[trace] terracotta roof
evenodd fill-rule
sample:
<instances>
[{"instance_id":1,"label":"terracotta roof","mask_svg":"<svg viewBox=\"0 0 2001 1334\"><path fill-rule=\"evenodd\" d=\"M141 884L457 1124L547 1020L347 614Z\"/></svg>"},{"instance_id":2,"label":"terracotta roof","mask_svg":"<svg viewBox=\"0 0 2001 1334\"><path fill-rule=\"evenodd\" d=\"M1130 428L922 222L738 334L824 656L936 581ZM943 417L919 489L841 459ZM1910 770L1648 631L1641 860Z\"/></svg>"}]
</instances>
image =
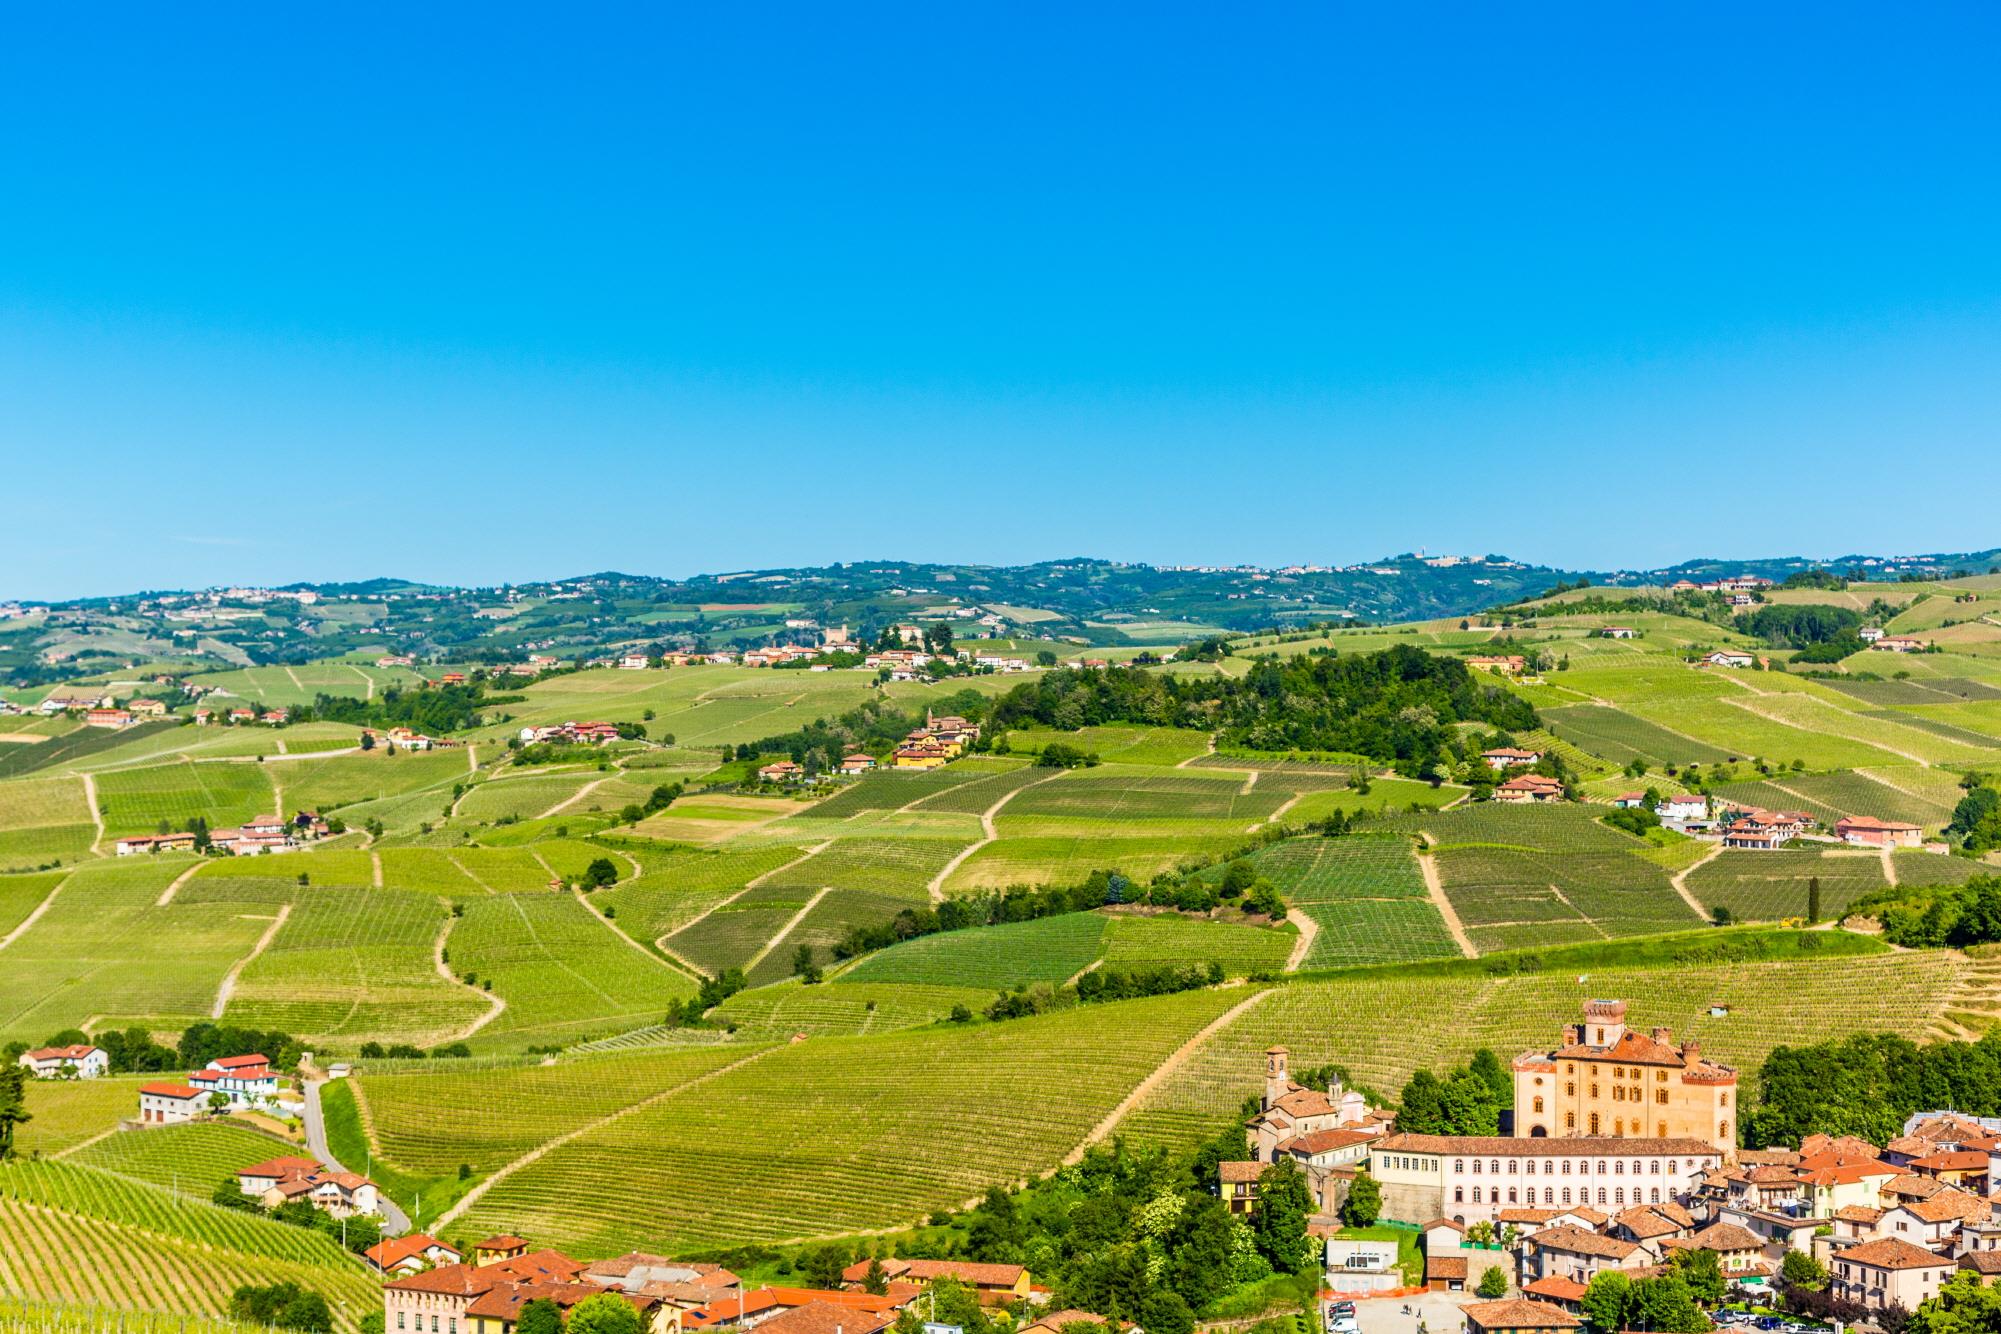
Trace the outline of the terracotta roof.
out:
<instances>
[{"instance_id":1,"label":"terracotta roof","mask_svg":"<svg viewBox=\"0 0 2001 1334\"><path fill-rule=\"evenodd\" d=\"M236 1174L240 1177L267 1177L280 1178L295 1174L319 1172L322 1166L317 1160L296 1156L281 1156L238 1169Z\"/></svg>"},{"instance_id":2,"label":"terracotta roof","mask_svg":"<svg viewBox=\"0 0 2001 1334\"><path fill-rule=\"evenodd\" d=\"M1554 1208L1535 1208L1517 1207L1499 1210L1496 1215L1497 1221L1508 1223L1525 1223L1538 1224L1546 1222L1558 1215L1560 1211Z\"/></svg>"},{"instance_id":3,"label":"terracotta roof","mask_svg":"<svg viewBox=\"0 0 2001 1334\"><path fill-rule=\"evenodd\" d=\"M1535 1280L1522 1288L1523 1293L1536 1298L1545 1298L1560 1302L1578 1302L1587 1290L1586 1285L1561 1276L1552 1275Z\"/></svg>"},{"instance_id":4,"label":"terracotta roof","mask_svg":"<svg viewBox=\"0 0 2001 1334\"><path fill-rule=\"evenodd\" d=\"M1277 1099L1269 1110L1282 1111L1293 1117L1307 1117L1339 1114L1340 1108L1323 1090L1296 1088Z\"/></svg>"},{"instance_id":5,"label":"terracotta roof","mask_svg":"<svg viewBox=\"0 0 2001 1334\"><path fill-rule=\"evenodd\" d=\"M1049 1334L1058 1334L1065 1325L1080 1323L1099 1325L1106 1323L1105 1317L1092 1312L1075 1309L1067 1309L1040 1316L1035 1322L1024 1327L1018 1334L1027 1334L1031 1331L1045 1331Z\"/></svg>"},{"instance_id":6,"label":"terracotta roof","mask_svg":"<svg viewBox=\"0 0 2001 1334\"><path fill-rule=\"evenodd\" d=\"M1552 1054L1555 1059L1581 1059L1604 1060L1634 1064L1682 1067L1685 1063L1682 1053L1673 1045L1655 1040L1650 1036L1628 1029L1612 1044L1601 1046L1579 1043L1558 1048Z\"/></svg>"},{"instance_id":7,"label":"terracotta roof","mask_svg":"<svg viewBox=\"0 0 2001 1334\"><path fill-rule=\"evenodd\" d=\"M385 1239L364 1252L364 1256L379 1269L387 1270L413 1257L421 1257L428 1248L440 1246L457 1256L457 1250L426 1234L413 1233L398 1237Z\"/></svg>"},{"instance_id":8,"label":"terracotta roof","mask_svg":"<svg viewBox=\"0 0 2001 1334\"><path fill-rule=\"evenodd\" d=\"M1419 1230L1427 1232L1441 1227L1463 1232L1464 1228L1462 1224L1443 1216L1439 1216L1421 1224Z\"/></svg>"},{"instance_id":9,"label":"terracotta roof","mask_svg":"<svg viewBox=\"0 0 2001 1334\"><path fill-rule=\"evenodd\" d=\"M1739 1163L1743 1165L1769 1165L1792 1166L1800 1164L1803 1160L1803 1152L1786 1149L1740 1149L1736 1156ZM1874 1157L1872 1148L1870 1156Z\"/></svg>"},{"instance_id":10,"label":"terracotta roof","mask_svg":"<svg viewBox=\"0 0 2001 1334\"><path fill-rule=\"evenodd\" d=\"M1921 1158L1914 1159L1909 1163L1910 1167L1934 1171L1961 1171L1977 1169L1984 1172L1987 1166L1988 1156L1983 1152L1963 1150L1935 1152Z\"/></svg>"},{"instance_id":11,"label":"terracotta roof","mask_svg":"<svg viewBox=\"0 0 2001 1334\"><path fill-rule=\"evenodd\" d=\"M1638 1245L1567 1224L1541 1229L1530 1240L1532 1245L1539 1248L1564 1250L1575 1253L1616 1260L1624 1260L1640 1249Z\"/></svg>"},{"instance_id":12,"label":"terracotta roof","mask_svg":"<svg viewBox=\"0 0 2001 1334\"><path fill-rule=\"evenodd\" d=\"M1026 1271L1022 1265L985 1263L950 1260L896 1258L882 1261L885 1275L892 1278L904 1277L921 1282L949 1278L979 1286L1011 1287L1019 1282ZM862 1261L845 1268L841 1276L844 1282L859 1283L866 1278L870 1262Z\"/></svg>"},{"instance_id":13,"label":"terracotta roof","mask_svg":"<svg viewBox=\"0 0 2001 1334\"><path fill-rule=\"evenodd\" d=\"M1875 1177L1894 1177L1901 1174L1898 1169L1877 1161L1862 1162L1845 1162L1812 1169L1801 1167L1798 1180L1812 1185L1827 1186L1839 1184L1852 1184Z\"/></svg>"},{"instance_id":14,"label":"terracotta roof","mask_svg":"<svg viewBox=\"0 0 2001 1334\"><path fill-rule=\"evenodd\" d=\"M1924 1199L1950 1188L1935 1178L1906 1174L1893 1179L1882 1186L1882 1193Z\"/></svg>"},{"instance_id":15,"label":"terracotta roof","mask_svg":"<svg viewBox=\"0 0 2001 1334\"><path fill-rule=\"evenodd\" d=\"M1733 1223L1717 1222L1685 1238L1672 1238L1662 1243L1664 1247L1695 1250L1710 1250L1720 1252L1763 1249L1763 1239L1749 1230Z\"/></svg>"},{"instance_id":16,"label":"terracotta roof","mask_svg":"<svg viewBox=\"0 0 2001 1334\"><path fill-rule=\"evenodd\" d=\"M536 1282L528 1283L502 1282L475 1298L466 1309L467 1315L513 1322L524 1304L533 1300L547 1300L566 1308L598 1295L611 1293L631 1304L642 1315L660 1305L657 1298L589 1284L554 1282Z\"/></svg>"},{"instance_id":17,"label":"terracotta roof","mask_svg":"<svg viewBox=\"0 0 2001 1334\"><path fill-rule=\"evenodd\" d=\"M1280 1143L1277 1148L1283 1152L1298 1154L1313 1155L1372 1141L1381 1137L1381 1132L1351 1130L1338 1128L1317 1131L1293 1137Z\"/></svg>"},{"instance_id":18,"label":"terracotta roof","mask_svg":"<svg viewBox=\"0 0 2001 1334\"><path fill-rule=\"evenodd\" d=\"M1255 1161L1226 1161L1218 1163L1219 1179L1223 1184L1234 1184L1258 1181L1271 1164ZM866 1263L861 1268L866 1272ZM844 1279L849 1277L844 1270Z\"/></svg>"},{"instance_id":19,"label":"terracotta roof","mask_svg":"<svg viewBox=\"0 0 2001 1334\"><path fill-rule=\"evenodd\" d=\"M1860 1205L1849 1205L1835 1211L1833 1217L1838 1220L1872 1225L1879 1221L1887 1212L1883 1209Z\"/></svg>"},{"instance_id":20,"label":"terracotta roof","mask_svg":"<svg viewBox=\"0 0 2001 1334\"><path fill-rule=\"evenodd\" d=\"M474 1249L501 1250L523 1247L527 1244L524 1238L510 1234L497 1234L474 1244Z\"/></svg>"},{"instance_id":21,"label":"terracotta roof","mask_svg":"<svg viewBox=\"0 0 2001 1334\"><path fill-rule=\"evenodd\" d=\"M758 1329L769 1334L872 1334L895 1322L895 1316L887 1312L863 1312L849 1306L816 1301L792 1309L759 1324Z\"/></svg>"},{"instance_id":22,"label":"terracotta roof","mask_svg":"<svg viewBox=\"0 0 2001 1334\"><path fill-rule=\"evenodd\" d=\"M179 1099L190 1099L204 1096L201 1091L184 1084L167 1081L154 1081L141 1086L140 1091L141 1095L149 1095Z\"/></svg>"},{"instance_id":23,"label":"terracotta roof","mask_svg":"<svg viewBox=\"0 0 2001 1334\"><path fill-rule=\"evenodd\" d=\"M1586 1137L1540 1138L1492 1136L1454 1136L1398 1133L1377 1141L1376 1149L1386 1152L1457 1153L1503 1157L1626 1156L1668 1154L1720 1157L1719 1150L1705 1141L1690 1138Z\"/></svg>"},{"instance_id":24,"label":"terracotta roof","mask_svg":"<svg viewBox=\"0 0 2001 1334\"><path fill-rule=\"evenodd\" d=\"M479 1267L455 1262L391 1281L384 1286L394 1290L467 1297L484 1293L496 1285L510 1281L507 1275L497 1272L498 1266Z\"/></svg>"},{"instance_id":25,"label":"terracotta roof","mask_svg":"<svg viewBox=\"0 0 2001 1334\"><path fill-rule=\"evenodd\" d=\"M1987 1201L1968 1192L1948 1188L1928 1198L1904 1203L1900 1207L1922 1221L1929 1223L1984 1218L1990 1211Z\"/></svg>"},{"instance_id":26,"label":"terracotta roof","mask_svg":"<svg viewBox=\"0 0 2001 1334\"><path fill-rule=\"evenodd\" d=\"M1582 1325L1581 1320L1558 1307L1538 1301L1518 1298L1495 1301L1470 1303L1461 1309L1468 1323L1477 1328L1486 1330L1572 1328Z\"/></svg>"},{"instance_id":27,"label":"terracotta roof","mask_svg":"<svg viewBox=\"0 0 2001 1334\"><path fill-rule=\"evenodd\" d=\"M1468 1258L1463 1256L1427 1256L1425 1266L1425 1276L1426 1280L1465 1280L1468 1276Z\"/></svg>"},{"instance_id":28,"label":"terracotta roof","mask_svg":"<svg viewBox=\"0 0 2001 1334\"><path fill-rule=\"evenodd\" d=\"M1900 1239L1887 1238L1864 1242L1834 1253L1833 1259L1838 1262L1852 1262L1878 1268L1898 1270L1932 1267L1950 1267L1954 1261Z\"/></svg>"},{"instance_id":29,"label":"terracotta roof","mask_svg":"<svg viewBox=\"0 0 2001 1334\"><path fill-rule=\"evenodd\" d=\"M23 1053L28 1058L38 1062L51 1060L80 1061L99 1050L96 1046L89 1044L74 1044L64 1046L43 1048Z\"/></svg>"},{"instance_id":30,"label":"terracotta roof","mask_svg":"<svg viewBox=\"0 0 2001 1334\"><path fill-rule=\"evenodd\" d=\"M1623 1211L1615 1215L1615 1220L1638 1239L1644 1241L1660 1237L1669 1237L1679 1232L1683 1226L1672 1221L1655 1211L1643 1207Z\"/></svg>"},{"instance_id":31,"label":"terracotta roof","mask_svg":"<svg viewBox=\"0 0 2001 1334\"><path fill-rule=\"evenodd\" d=\"M1981 1250L1964 1253L1958 1258L1957 1267L1985 1275L2001 1275L2001 1250Z\"/></svg>"}]
</instances>

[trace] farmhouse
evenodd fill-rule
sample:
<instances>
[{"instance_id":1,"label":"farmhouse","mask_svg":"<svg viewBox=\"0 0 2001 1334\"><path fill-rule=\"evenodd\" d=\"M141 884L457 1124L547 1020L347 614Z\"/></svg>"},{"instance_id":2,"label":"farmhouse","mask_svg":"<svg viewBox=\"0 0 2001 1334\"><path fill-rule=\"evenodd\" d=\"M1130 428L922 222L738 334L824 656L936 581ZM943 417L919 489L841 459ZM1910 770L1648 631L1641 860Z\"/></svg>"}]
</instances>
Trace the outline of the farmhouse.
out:
<instances>
[{"instance_id":1,"label":"farmhouse","mask_svg":"<svg viewBox=\"0 0 2001 1334\"><path fill-rule=\"evenodd\" d=\"M276 1098L278 1090L278 1077L266 1057L258 1054L214 1059L204 1068L189 1075L187 1084L203 1094L220 1093L228 1098L232 1106L245 1107Z\"/></svg>"},{"instance_id":2,"label":"farmhouse","mask_svg":"<svg viewBox=\"0 0 2001 1334\"><path fill-rule=\"evenodd\" d=\"M129 710L117 708L92 708L85 713L84 721L86 726L113 729L120 729L134 725L138 720Z\"/></svg>"},{"instance_id":3,"label":"farmhouse","mask_svg":"<svg viewBox=\"0 0 2001 1334\"><path fill-rule=\"evenodd\" d=\"M1650 1136L1655 1139L1707 1142L1719 1158L1734 1153L1736 1070L1704 1059L1697 1041L1674 1045L1671 1030L1658 1026L1645 1035L1627 1028L1624 1000L1593 1000L1585 1002L1582 1024L1566 1025L1563 1044L1553 1051L1525 1053L1514 1060L1514 1127L1521 1136Z\"/></svg>"},{"instance_id":4,"label":"farmhouse","mask_svg":"<svg viewBox=\"0 0 2001 1334\"><path fill-rule=\"evenodd\" d=\"M796 782L804 776L804 768L791 760L782 760L761 767L756 771L759 779L766 782Z\"/></svg>"},{"instance_id":5,"label":"farmhouse","mask_svg":"<svg viewBox=\"0 0 2001 1334\"><path fill-rule=\"evenodd\" d=\"M409 667L414 665L414 658L409 655L382 655L375 660L375 665L379 668Z\"/></svg>"},{"instance_id":6,"label":"farmhouse","mask_svg":"<svg viewBox=\"0 0 2001 1334\"><path fill-rule=\"evenodd\" d=\"M193 1120L207 1109L208 1094L189 1085L167 1081L156 1081L142 1085L140 1089L140 1121L146 1124L174 1124Z\"/></svg>"},{"instance_id":7,"label":"farmhouse","mask_svg":"<svg viewBox=\"0 0 2001 1334\"><path fill-rule=\"evenodd\" d=\"M149 717L163 717L168 713L168 707L163 700L150 697L141 697L131 700L127 706L132 713Z\"/></svg>"},{"instance_id":8,"label":"farmhouse","mask_svg":"<svg viewBox=\"0 0 2001 1334\"><path fill-rule=\"evenodd\" d=\"M1863 642L1872 644L1882 639L1886 632L1878 627L1865 627L1857 631L1857 637Z\"/></svg>"},{"instance_id":9,"label":"farmhouse","mask_svg":"<svg viewBox=\"0 0 2001 1334\"><path fill-rule=\"evenodd\" d=\"M1878 639L1870 645L1871 649L1901 654L1923 652L1930 646L1927 642L1915 638L1898 636L1886 636Z\"/></svg>"},{"instance_id":10,"label":"farmhouse","mask_svg":"<svg viewBox=\"0 0 2001 1334\"><path fill-rule=\"evenodd\" d=\"M1481 759L1492 769L1498 772L1513 766L1525 766L1537 764L1542 758L1542 752L1511 747L1498 747L1481 752Z\"/></svg>"},{"instance_id":11,"label":"farmhouse","mask_svg":"<svg viewBox=\"0 0 2001 1334\"><path fill-rule=\"evenodd\" d=\"M1605 638L1626 640L1638 638L1640 633L1637 628L1622 626L1606 626L1599 631L1600 635Z\"/></svg>"},{"instance_id":12,"label":"farmhouse","mask_svg":"<svg viewBox=\"0 0 2001 1334\"><path fill-rule=\"evenodd\" d=\"M390 745L400 749L414 751L427 751L438 743L433 738L404 727L391 727L385 734L386 739Z\"/></svg>"},{"instance_id":13,"label":"farmhouse","mask_svg":"<svg viewBox=\"0 0 2001 1334\"><path fill-rule=\"evenodd\" d=\"M196 835L191 832L156 835L142 835L119 838L115 845L115 853L119 856L168 851L192 851L196 842Z\"/></svg>"},{"instance_id":14,"label":"farmhouse","mask_svg":"<svg viewBox=\"0 0 2001 1334\"><path fill-rule=\"evenodd\" d=\"M466 674L461 672L445 672L440 679L440 683L446 686L466 684L468 679Z\"/></svg>"},{"instance_id":15,"label":"farmhouse","mask_svg":"<svg viewBox=\"0 0 2001 1334\"><path fill-rule=\"evenodd\" d=\"M1716 650L1705 656L1701 661L1706 665L1730 668L1748 668L1754 665L1756 658L1752 654L1734 650Z\"/></svg>"},{"instance_id":16,"label":"farmhouse","mask_svg":"<svg viewBox=\"0 0 2001 1334\"><path fill-rule=\"evenodd\" d=\"M1897 822L1879 820L1869 817L1849 816L1838 820L1834 827L1835 835L1845 843L1874 847L1918 847L1923 841L1922 826Z\"/></svg>"},{"instance_id":17,"label":"farmhouse","mask_svg":"<svg viewBox=\"0 0 2001 1334\"><path fill-rule=\"evenodd\" d=\"M362 1253L366 1262L380 1274L404 1274L415 1273L434 1266L455 1265L462 1261L461 1253L449 1245L427 1234L411 1233L401 1237L387 1238Z\"/></svg>"},{"instance_id":18,"label":"farmhouse","mask_svg":"<svg viewBox=\"0 0 2001 1334\"><path fill-rule=\"evenodd\" d=\"M917 741L910 741L898 747L892 756L892 767L902 769L928 769L943 766L951 757L944 746L927 737Z\"/></svg>"},{"instance_id":19,"label":"farmhouse","mask_svg":"<svg viewBox=\"0 0 2001 1334\"><path fill-rule=\"evenodd\" d=\"M840 769L843 774L854 775L868 772L877 768L877 761L871 756L864 753L855 753L844 756L840 764Z\"/></svg>"},{"instance_id":20,"label":"farmhouse","mask_svg":"<svg viewBox=\"0 0 2001 1334\"><path fill-rule=\"evenodd\" d=\"M1540 803L1562 800L1565 788L1559 779L1531 774L1509 779L1495 788L1493 798L1496 802L1513 803Z\"/></svg>"},{"instance_id":21,"label":"farmhouse","mask_svg":"<svg viewBox=\"0 0 2001 1334\"><path fill-rule=\"evenodd\" d=\"M1637 809L1644 805L1645 797L1644 792L1629 792L1619 794L1613 798L1612 805L1620 809Z\"/></svg>"},{"instance_id":22,"label":"farmhouse","mask_svg":"<svg viewBox=\"0 0 2001 1334\"><path fill-rule=\"evenodd\" d=\"M1706 797L1691 795L1665 796L1654 806L1655 814L1664 822L1685 822L1706 820L1708 816L1708 805Z\"/></svg>"},{"instance_id":23,"label":"farmhouse","mask_svg":"<svg viewBox=\"0 0 2001 1334\"><path fill-rule=\"evenodd\" d=\"M1507 675L1518 675L1525 669L1526 661L1522 655L1474 655L1466 659L1468 667L1477 670L1485 670Z\"/></svg>"},{"instance_id":24,"label":"farmhouse","mask_svg":"<svg viewBox=\"0 0 2001 1334\"><path fill-rule=\"evenodd\" d=\"M73 1044L27 1051L21 1055L17 1064L27 1067L36 1079L94 1079L108 1073L109 1059L107 1052L91 1044Z\"/></svg>"}]
</instances>

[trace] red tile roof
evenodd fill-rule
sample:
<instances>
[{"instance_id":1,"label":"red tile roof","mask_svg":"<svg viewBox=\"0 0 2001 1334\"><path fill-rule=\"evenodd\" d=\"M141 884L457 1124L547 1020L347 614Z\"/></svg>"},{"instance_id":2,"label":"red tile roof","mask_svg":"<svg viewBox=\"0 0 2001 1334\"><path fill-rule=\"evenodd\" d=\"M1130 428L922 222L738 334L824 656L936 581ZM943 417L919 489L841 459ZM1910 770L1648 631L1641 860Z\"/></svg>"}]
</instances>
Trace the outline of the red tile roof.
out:
<instances>
[{"instance_id":1,"label":"red tile roof","mask_svg":"<svg viewBox=\"0 0 2001 1334\"><path fill-rule=\"evenodd\" d=\"M767 1334L873 1334L895 1322L895 1316L887 1312L863 1312L848 1306L819 1301L795 1308L761 1323L757 1328Z\"/></svg>"},{"instance_id":2,"label":"red tile roof","mask_svg":"<svg viewBox=\"0 0 2001 1334\"><path fill-rule=\"evenodd\" d=\"M1865 1242L1834 1253L1833 1259L1838 1262L1852 1262L1882 1269L1902 1270L1931 1267L1952 1267L1954 1261L1902 1240L1887 1238Z\"/></svg>"},{"instance_id":3,"label":"red tile roof","mask_svg":"<svg viewBox=\"0 0 2001 1334\"><path fill-rule=\"evenodd\" d=\"M1557 1275L1551 1275L1534 1281L1524 1286L1521 1291L1532 1297L1549 1299L1560 1302L1578 1302L1587 1290L1585 1285Z\"/></svg>"},{"instance_id":4,"label":"red tile roof","mask_svg":"<svg viewBox=\"0 0 2001 1334\"><path fill-rule=\"evenodd\" d=\"M140 1091L141 1095L148 1095L185 1100L205 1096L202 1092L187 1085L166 1081L155 1081L141 1086Z\"/></svg>"},{"instance_id":5,"label":"red tile roof","mask_svg":"<svg viewBox=\"0 0 2001 1334\"><path fill-rule=\"evenodd\" d=\"M1461 1309L1468 1324L1477 1329L1488 1330L1574 1328L1582 1324L1581 1320L1558 1307L1541 1302L1518 1298L1495 1301L1470 1303Z\"/></svg>"}]
</instances>

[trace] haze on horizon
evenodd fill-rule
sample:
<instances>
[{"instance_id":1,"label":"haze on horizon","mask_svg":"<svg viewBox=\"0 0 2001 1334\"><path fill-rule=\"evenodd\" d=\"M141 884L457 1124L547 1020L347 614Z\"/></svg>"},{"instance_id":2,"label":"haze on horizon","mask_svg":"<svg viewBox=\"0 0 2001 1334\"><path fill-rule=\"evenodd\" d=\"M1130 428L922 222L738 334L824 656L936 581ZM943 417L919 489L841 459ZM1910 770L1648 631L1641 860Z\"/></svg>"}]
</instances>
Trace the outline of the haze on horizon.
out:
<instances>
[{"instance_id":1,"label":"haze on horizon","mask_svg":"<svg viewBox=\"0 0 2001 1334\"><path fill-rule=\"evenodd\" d=\"M0 57L0 193L0 447L14 488L0 532L0 598L395 575L480 585L614 569L661 574L891 558L1013 564L1081 553L1155 563L1346 563L1403 551L1495 553L1566 568L1652 567L1695 557L1958 551L1997 546L2001 365L2001 146L1988 69L2001 11L1953 3L1895 15L1861 5L1621 13L1574 5L1523 13L1210 8L684 12L611 5L561 19L514 5L299 13L22 12Z\"/></svg>"}]
</instances>

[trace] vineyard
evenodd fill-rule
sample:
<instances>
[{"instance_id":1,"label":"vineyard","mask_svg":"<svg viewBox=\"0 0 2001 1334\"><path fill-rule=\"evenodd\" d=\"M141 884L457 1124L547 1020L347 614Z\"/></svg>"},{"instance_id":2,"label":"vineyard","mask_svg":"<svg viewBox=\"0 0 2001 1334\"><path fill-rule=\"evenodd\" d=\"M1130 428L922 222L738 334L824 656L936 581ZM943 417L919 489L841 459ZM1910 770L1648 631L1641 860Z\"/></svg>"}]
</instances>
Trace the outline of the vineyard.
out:
<instances>
[{"instance_id":1,"label":"vineyard","mask_svg":"<svg viewBox=\"0 0 2001 1334\"><path fill-rule=\"evenodd\" d=\"M832 1233L903 1223L962 1200L992 1183L1051 1167L1173 1050L1250 991L1223 989L1124 1003L1111 1024L1089 1007L1005 1024L818 1040L776 1049L687 1095L670 1095L598 1125L497 1182L459 1222L471 1232L510 1227L550 1244L602 1255L645 1244L665 1251ZM624 1207L605 1211L598 1202L615 1197ZM1033 1097L1010 1093L1033 1082ZM626 1188L635 1179L649 1183L643 1192Z\"/></svg>"},{"instance_id":2,"label":"vineyard","mask_svg":"<svg viewBox=\"0 0 2001 1334\"><path fill-rule=\"evenodd\" d=\"M1668 1025L1681 1038L1698 1038L1706 1056L1750 1070L1776 1045L1809 1043L1852 1031L1892 1031L1920 1040L1968 964L1961 955L1936 952L1847 956L1834 961L1695 963L1671 967L1595 970L1585 979L1564 971L1506 977L1367 975L1280 987L1202 1046L1127 1119L1125 1133L1186 1143L1230 1122L1243 1098L1257 1090L1265 1046L1288 1044L1296 1067L1339 1062L1360 1083L1392 1101L1412 1071L1462 1062L1482 1045L1506 1058L1527 1050L1555 1045L1591 995L1628 998L1635 1026ZM1727 1006L1727 1017L1711 1018L1710 1005Z\"/></svg>"}]
</instances>

